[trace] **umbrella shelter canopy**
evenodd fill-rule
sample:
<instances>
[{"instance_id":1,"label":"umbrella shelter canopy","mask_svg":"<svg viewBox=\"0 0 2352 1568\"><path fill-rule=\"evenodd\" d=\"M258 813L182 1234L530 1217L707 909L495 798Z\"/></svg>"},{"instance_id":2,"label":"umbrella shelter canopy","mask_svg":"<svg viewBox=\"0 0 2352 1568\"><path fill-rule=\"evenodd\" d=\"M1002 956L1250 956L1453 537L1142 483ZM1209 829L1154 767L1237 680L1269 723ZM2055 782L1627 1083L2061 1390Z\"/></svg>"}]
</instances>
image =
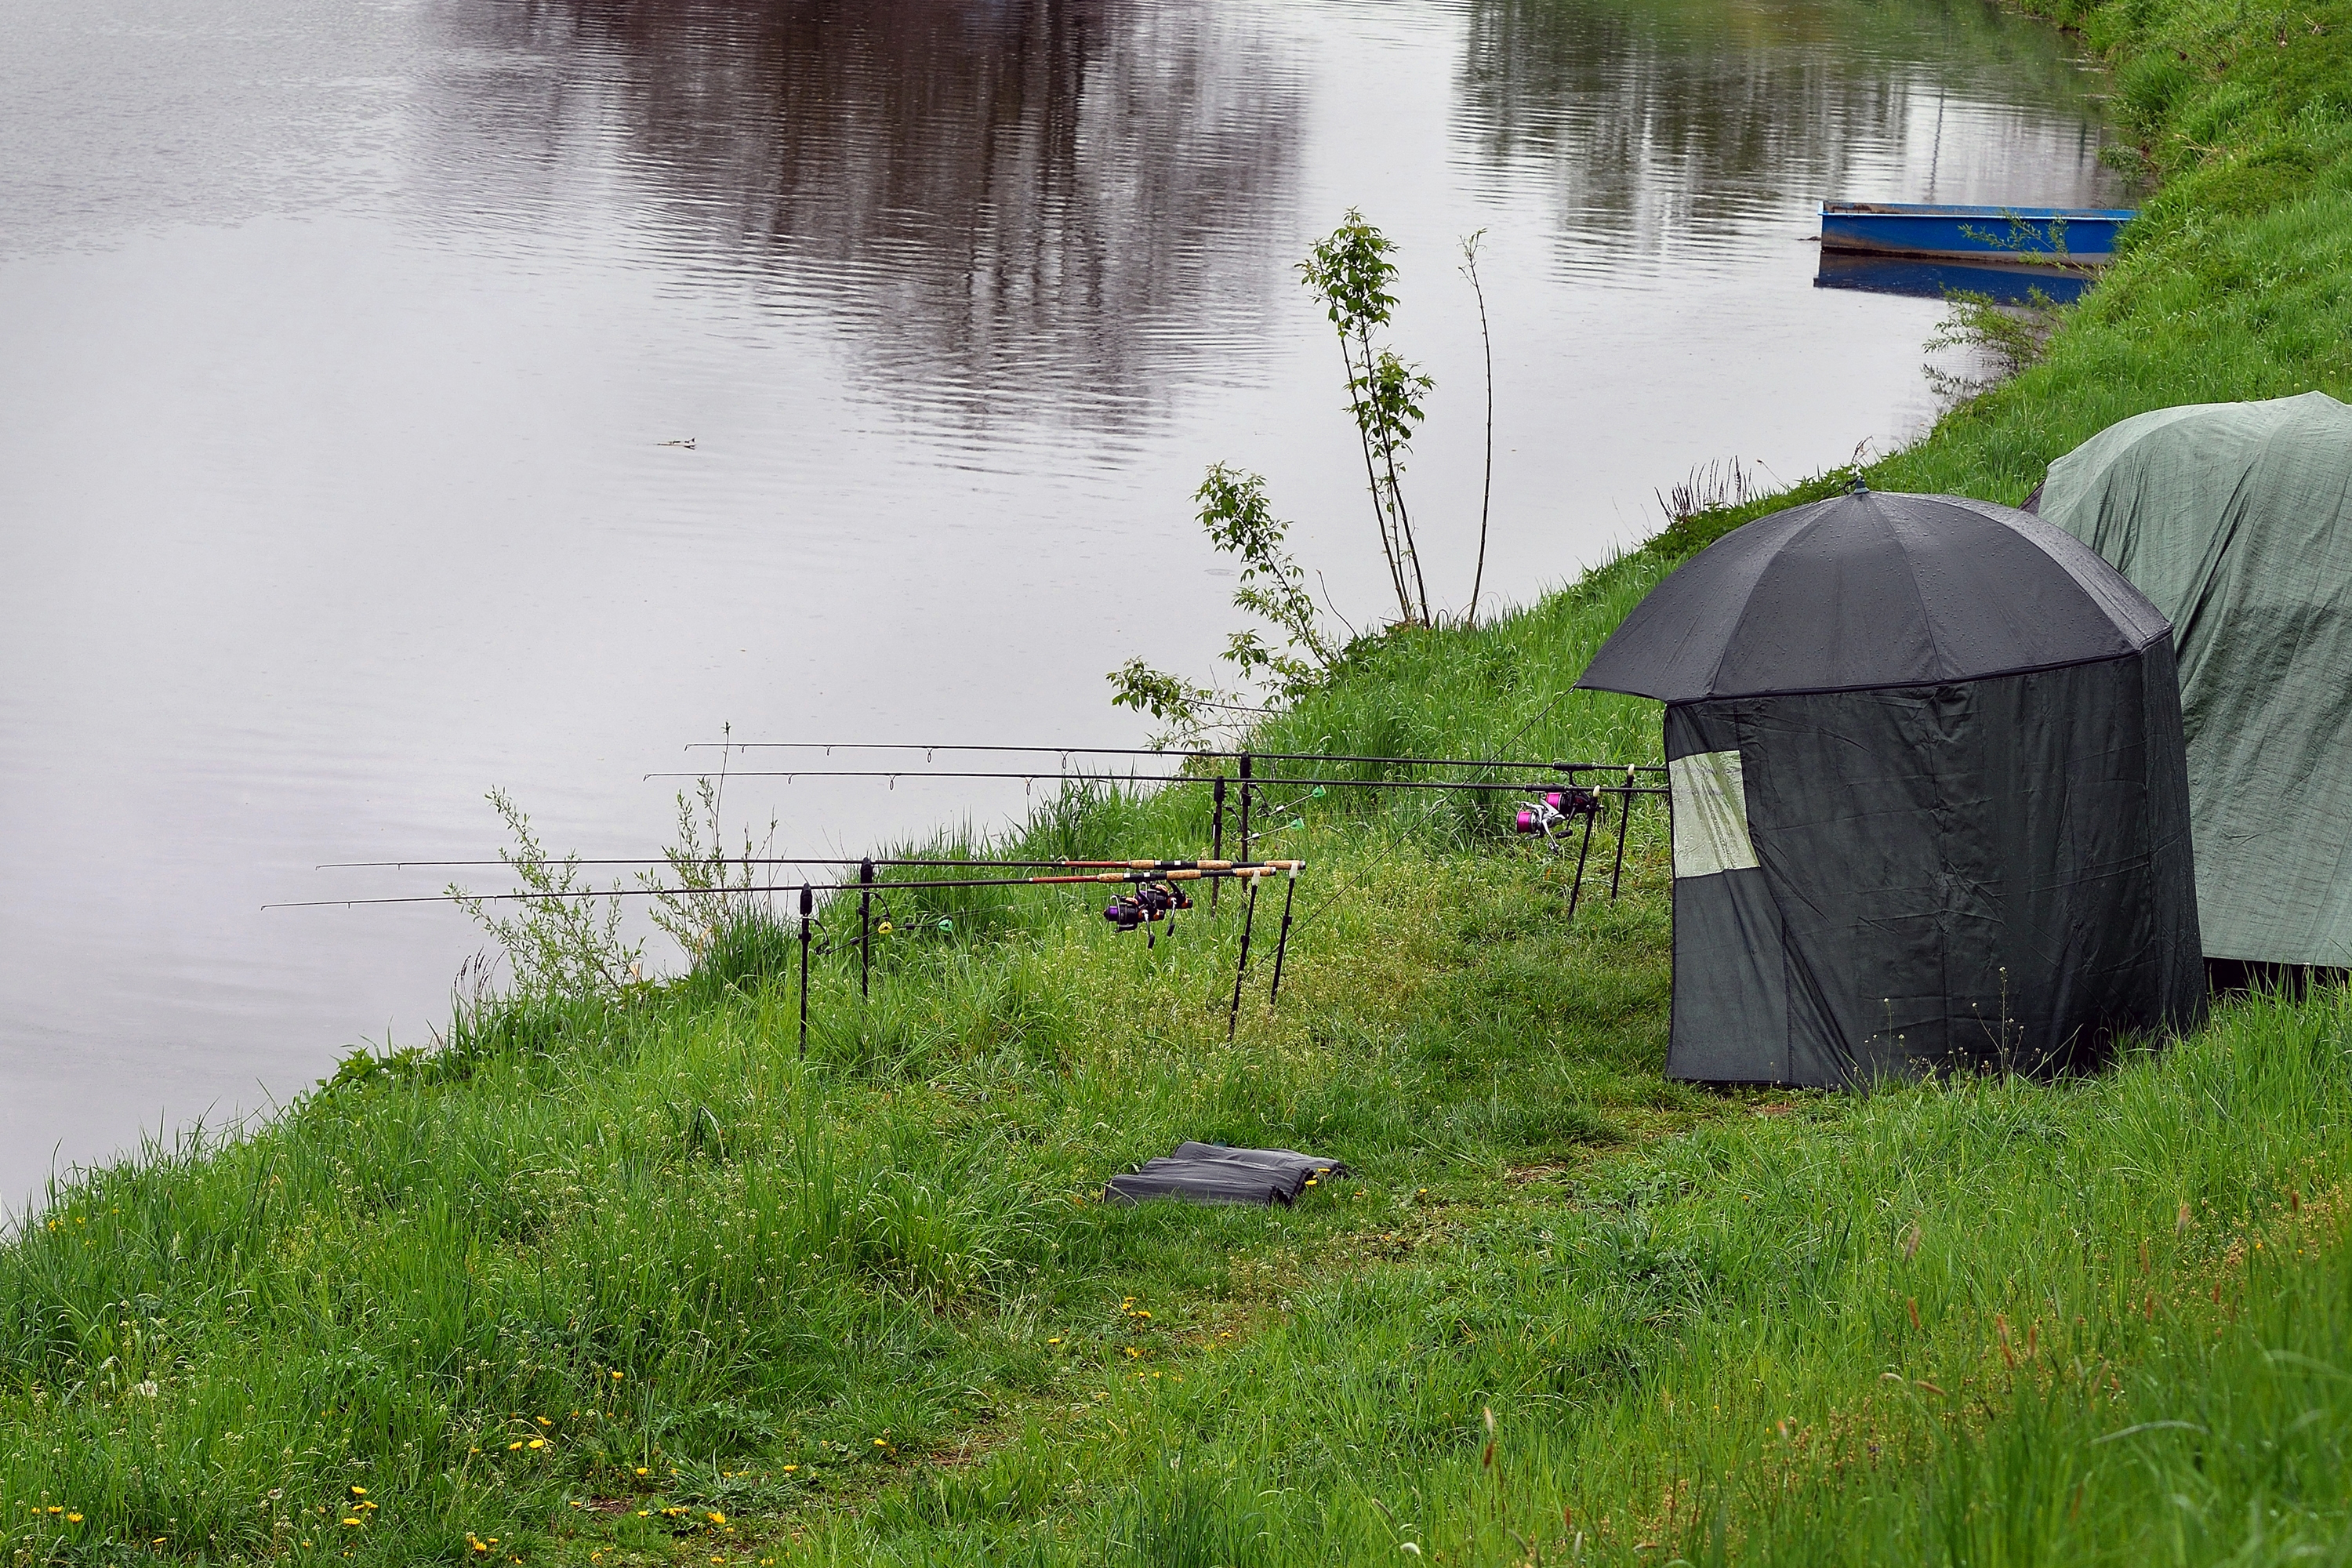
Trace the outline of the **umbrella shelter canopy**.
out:
<instances>
[{"instance_id":1,"label":"umbrella shelter canopy","mask_svg":"<svg viewBox=\"0 0 2352 1568\"><path fill-rule=\"evenodd\" d=\"M2174 622L2186 736L2200 929L2207 955L2265 963L2352 965L2352 409L2318 392L2275 401L2169 407L2120 422L2051 466L2039 512L2116 566Z\"/></svg>"},{"instance_id":2,"label":"umbrella shelter canopy","mask_svg":"<svg viewBox=\"0 0 2352 1568\"><path fill-rule=\"evenodd\" d=\"M2203 998L2179 707L2168 622L2122 575L2068 534L2025 513L1966 499L1856 492L1750 522L1704 551L1660 584L1597 653L1579 684L1664 700L1674 827L1675 983L1668 1072L1685 1079L1842 1086L1958 1069L2056 1070L2094 1061L2116 1032L2193 1020Z\"/></svg>"}]
</instances>

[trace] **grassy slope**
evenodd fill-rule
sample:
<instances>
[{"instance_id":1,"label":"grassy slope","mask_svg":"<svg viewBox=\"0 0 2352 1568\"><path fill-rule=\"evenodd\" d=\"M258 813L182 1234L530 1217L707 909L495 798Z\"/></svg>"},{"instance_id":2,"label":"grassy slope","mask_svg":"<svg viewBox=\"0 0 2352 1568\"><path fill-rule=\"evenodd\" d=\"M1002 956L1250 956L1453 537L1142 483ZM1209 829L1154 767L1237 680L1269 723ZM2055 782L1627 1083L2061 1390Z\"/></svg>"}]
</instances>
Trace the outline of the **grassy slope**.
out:
<instances>
[{"instance_id":1,"label":"grassy slope","mask_svg":"<svg viewBox=\"0 0 2352 1568\"><path fill-rule=\"evenodd\" d=\"M61 1191L38 1227L0 1252L0 1532L16 1560L792 1560L1209 1563L1523 1559L2033 1562L2346 1555L2352 1269L2342 1247L2352 1015L2342 996L2225 1008L2200 1037L2083 1085L1936 1088L1853 1099L1703 1096L1659 1078L1665 974L1663 824L1636 818L1627 894L1562 926L1559 879L1460 804L1417 796L1349 812L1307 801L1279 843L1314 859L1278 1013L1255 997L1224 1043L1233 910L1148 951L1045 894L900 914L869 1008L838 962L822 963L810 1061L794 1060L789 1000L759 979L755 940L626 1008L550 1007L471 1020L447 1056L359 1068L245 1142L156 1154ZM2017 498L2053 455L2135 409L2205 397L2350 391L2352 4L2114 3L2056 15L2117 55L2130 123L2168 182L2131 253L2034 369L1871 473L1874 484ZM1702 518L1503 626L1397 642L1270 734L1269 745L1654 755L1654 716L1636 702L1556 694L1649 582L1739 515ZM1340 1152L1360 1173L1286 1214L1105 1209L1087 1201L1106 1174L1187 1135ZM1040 823L1036 847L1182 849L1203 837L1197 805L1102 801Z\"/></svg>"}]
</instances>

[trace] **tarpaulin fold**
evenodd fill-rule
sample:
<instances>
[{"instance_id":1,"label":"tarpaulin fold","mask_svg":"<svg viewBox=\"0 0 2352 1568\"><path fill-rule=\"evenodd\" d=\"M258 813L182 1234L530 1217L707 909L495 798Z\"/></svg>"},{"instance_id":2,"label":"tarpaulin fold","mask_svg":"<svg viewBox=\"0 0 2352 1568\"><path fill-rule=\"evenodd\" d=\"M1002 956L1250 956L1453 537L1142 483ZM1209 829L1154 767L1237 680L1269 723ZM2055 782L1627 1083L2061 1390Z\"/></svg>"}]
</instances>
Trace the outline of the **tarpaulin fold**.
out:
<instances>
[{"instance_id":1,"label":"tarpaulin fold","mask_svg":"<svg viewBox=\"0 0 2352 1568\"><path fill-rule=\"evenodd\" d=\"M1172 1196L1203 1203L1292 1205L1311 1180L1347 1173L1347 1167L1339 1162L1285 1150L1251 1149L1184 1142L1167 1156L1148 1160L1135 1172L1111 1177L1104 1194L1105 1202L1133 1204L1154 1196Z\"/></svg>"}]
</instances>

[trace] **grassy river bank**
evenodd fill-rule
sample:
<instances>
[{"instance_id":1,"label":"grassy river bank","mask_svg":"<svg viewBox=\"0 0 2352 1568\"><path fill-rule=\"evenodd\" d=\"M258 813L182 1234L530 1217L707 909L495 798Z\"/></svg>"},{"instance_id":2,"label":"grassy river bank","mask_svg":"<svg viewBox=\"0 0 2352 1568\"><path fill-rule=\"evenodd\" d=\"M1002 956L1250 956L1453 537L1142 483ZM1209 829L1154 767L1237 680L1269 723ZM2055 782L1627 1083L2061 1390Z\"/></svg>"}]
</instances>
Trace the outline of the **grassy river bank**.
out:
<instances>
[{"instance_id":1,"label":"grassy river bank","mask_svg":"<svg viewBox=\"0 0 2352 1568\"><path fill-rule=\"evenodd\" d=\"M2352 1555L2351 997L2232 1002L2200 1033L2063 1087L1973 1082L1856 1097L1708 1094L1663 1079L1668 880L1662 814L1636 815L1624 896L1562 922L1563 877L1457 800L1299 801L1274 847L1311 859L1278 1013L1256 997L1223 1039L1237 921L1193 917L1149 951L1064 896L1025 891L955 906L899 903L867 1006L840 961L821 963L808 1062L757 934L723 945L685 979L614 1002L514 1003L460 1018L446 1053L354 1065L249 1138L156 1152L67 1185L0 1254L0 1537L12 1562L1048 1563L2259 1562ZM1873 485L2020 499L2048 459L2123 415L2177 402L2352 387L2352 1L2123 0L2046 11L2116 58L2119 116L2162 184L2124 258L2029 370L1869 472ZM1397 637L1262 735L1267 749L1652 757L1658 741L1647 704L1557 694L1644 588L1700 543L1783 499L1696 519L1513 618L1473 632ZM1103 1208L1104 1177L1187 1136L1340 1154L1356 1172L1286 1213ZM1207 825L1196 792L1064 803L1020 847L1043 853L1200 847Z\"/></svg>"}]
</instances>

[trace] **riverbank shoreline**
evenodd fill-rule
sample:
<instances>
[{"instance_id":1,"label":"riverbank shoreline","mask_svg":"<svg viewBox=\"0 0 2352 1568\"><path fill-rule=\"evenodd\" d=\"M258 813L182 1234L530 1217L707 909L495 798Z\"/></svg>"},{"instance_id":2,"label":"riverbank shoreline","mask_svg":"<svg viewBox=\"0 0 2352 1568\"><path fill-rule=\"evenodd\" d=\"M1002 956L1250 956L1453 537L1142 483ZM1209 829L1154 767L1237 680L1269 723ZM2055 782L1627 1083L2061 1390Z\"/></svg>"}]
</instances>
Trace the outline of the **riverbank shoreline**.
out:
<instances>
[{"instance_id":1,"label":"riverbank shoreline","mask_svg":"<svg viewBox=\"0 0 2352 1568\"><path fill-rule=\"evenodd\" d=\"M1309 862L1279 1006L1254 981L1233 1043L1223 1034L1240 935L1230 907L1145 948L1054 892L898 896L867 1003L840 945L818 967L805 1062L781 955L754 939L723 944L686 978L619 996L492 1004L455 1022L446 1051L364 1058L250 1136L118 1164L61 1187L0 1258L0 1537L16 1562L1192 1563L2105 1561L2168 1549L2192 1562L2339 1543L2352 1529L2339 1449L2352 1426L2346 1217L2352 1004L2341 991L2225 1003L2204 1030L2080 1083L1945 1083L1868 1097L1706 1092L1663 1079L1669 868L1663 812L1633 818L1623 896L1567 906L1564 873L1459 801L1297 801L1275 816L1268 849ZM2029 5L2115 58L2122 121L2161 183L2111 272L2027 368L1863 473L1872 486L2021 500L2049 460L2121 416L2173 403L2352 389L2352 5L2240 10L2187 1L2152 7ZM1841 474L1692 518L1512 617L1472 631L1399 635L1260 733L1265 750L1655 758L1654 707L1565 690L1600 640L1672 565L1745 520L1839 488ZM1187 1137L1342 1156L1355 1173L1283 1212L1105 1207L1106 1177ZM1012 848L1042 856L1205 847L1202 802L1098 795L1043 815Z\"/></svg>"}]
</instances>

